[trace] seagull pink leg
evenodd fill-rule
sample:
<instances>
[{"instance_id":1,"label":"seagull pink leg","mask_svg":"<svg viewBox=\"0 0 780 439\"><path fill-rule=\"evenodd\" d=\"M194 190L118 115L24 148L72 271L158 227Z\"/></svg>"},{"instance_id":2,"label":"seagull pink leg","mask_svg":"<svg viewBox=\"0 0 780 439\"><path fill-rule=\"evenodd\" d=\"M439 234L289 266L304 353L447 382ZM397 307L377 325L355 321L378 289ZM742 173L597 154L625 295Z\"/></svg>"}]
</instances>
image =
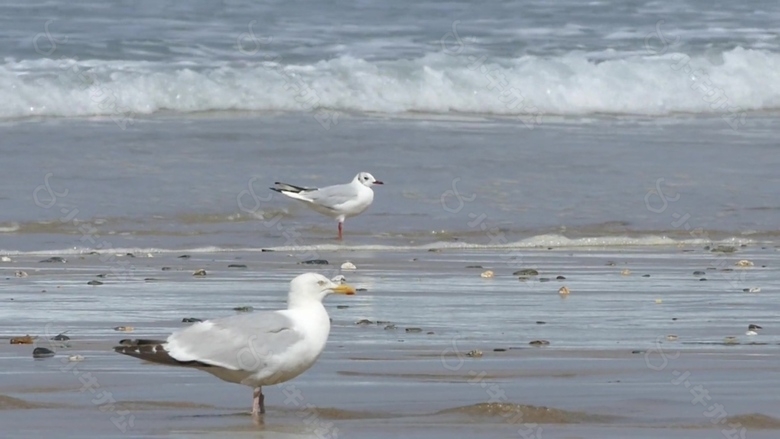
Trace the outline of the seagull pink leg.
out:
<instances>
[{"instance_id":1,"label":"seagull pink leg","mask_svg":"<svg viewBox=\"0 0 780 439\"><path fill-rule=\"evenodd\" d=\"M265 413L264 400L264 396L261 387L256 387L254 390L254 395L252 412L253 416Z\"/></svg>"},{"instance_id":2,"label":"seagull pink leg","mask_svg":"<svg viewBox=\"0 0 780 439\"><path fill-rule=\"evenodd\" d=\"M343 224L344 223L340 222L338 224L338 239L341 240L343 239Z\"/></svg>"}]
</instances>

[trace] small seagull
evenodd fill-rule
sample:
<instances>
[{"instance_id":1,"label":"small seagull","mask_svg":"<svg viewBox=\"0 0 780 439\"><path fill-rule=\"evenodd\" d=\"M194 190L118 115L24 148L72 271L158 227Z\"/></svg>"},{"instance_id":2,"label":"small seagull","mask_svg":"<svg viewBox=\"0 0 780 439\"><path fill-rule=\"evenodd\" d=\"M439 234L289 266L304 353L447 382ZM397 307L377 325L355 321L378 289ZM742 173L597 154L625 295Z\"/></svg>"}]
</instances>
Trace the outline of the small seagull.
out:
<instances>
[{"instance_id":1,"label":"small seagull","mask_svg":"<svg viewBox=\"0 0 780 439\"><path fill-rule=\"evenodd\" d=\"M755 324L750 324L746 333L746 335L753 336L753 335L757 335L759 330L764 329L760 326Z\"/></svg>"},{"instance_id":2,"label":"small seagull","mask_svg":"<svg viewBox=\"0 0 780 439\"><path fill-rule=\"evenodd\" d=\"M334 218L338 221L338 240L343 239L343 224L346 218L358 215L364 211L372 204L374 195L371 186L384 184L368 172L359 172L350 183L319 188L307 188L275 181L275 187L269 188L290 198L304 202L308 207L324 215Z\"/></svg>"}]
</instances>

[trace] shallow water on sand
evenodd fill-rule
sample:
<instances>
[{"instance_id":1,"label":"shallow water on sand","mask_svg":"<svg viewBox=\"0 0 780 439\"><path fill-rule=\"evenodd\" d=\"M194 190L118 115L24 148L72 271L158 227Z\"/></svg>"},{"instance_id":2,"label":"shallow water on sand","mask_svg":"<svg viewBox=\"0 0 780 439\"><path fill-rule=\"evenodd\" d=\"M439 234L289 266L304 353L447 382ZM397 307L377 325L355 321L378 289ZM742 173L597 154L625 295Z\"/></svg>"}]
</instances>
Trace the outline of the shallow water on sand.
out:
<instances>
[{"instance_id":1,"label":"shallow water on sand","mask_svg":"<svg viewBox=\"0 0 780 439\"><path fill-rule=\"evenodd\" d=\"M777 380L779 331L771 326L778 312L773 296L780 286L776 249L747 246L725 255L694 247L529 250L522 253L443 251L371 251L321 252L329 266L300 266L302 253L268 252L195 253L185 260L176 252L133 257L137 269L132 279L115 279L98 255L70 256L65 264L39 263L41 257L23 256L2 264L0 336L39 335L37 346L50 347L49 337L65 330L73 340L52 359L32 360L30 345L0 344L0 388L7 399L0 398L0 424L22 437L73 431L72 437L258 437L316 437L316 427L341 436L396 437L399 433L419 437L446 437L465 432L481 437L516 437L520 428L545 437L714 437L726 424L714 425L704 412L720 403L726 414L715 418L741 423L753 437L775 437L776 421L758 415L777 416L780 406L765 386ZM148 364L115 353L110 349L120 338L160 337L181 326L183 317L207 318L233 314L235 306L252 306L256 310L282 307L288 279L307 269L333 276L346 259L356 263L358 271L343 271L351 285L367 289L356 296L325 299L334 324L325 353L313 368L289 383L267 388L265 426L254 426L247 413L251 399L251 389L222 382L202 372ZM522 268L536 268L540 274L522 282L511 273ZM766 328L755 336L744 335L750 322ZM86 286L98 273L109 273L101 286ZM117 401L113 409L99 398L105 390ZM82 363L67 363L66 356L77 353L87 357ZM755 262L752 268L733 267L740 258ZM692 388L709 392L693 404ZM547 339L550 346L531 347L530 340ZM113 326L134 326L132 333L115 332ZM556 291L565 284L572 292L564 299ZM207 269L204 279L191 276L198 267ZM495 272L493 279L479 277L487 268ZM12 277L17 269L30 273L28 278ZM762 288L757 294L742 291L755 285ZM361 318L382 324L355 325ZM245 264L246 269L227 269L228 264ZM735 344L723 343L726 336L737 336ZM482 357L467 356L472 349L482 351ZM125 426L124 434L111 420ZM47 424L33 421L45 416Z\"/></svg>"}]
</instances>

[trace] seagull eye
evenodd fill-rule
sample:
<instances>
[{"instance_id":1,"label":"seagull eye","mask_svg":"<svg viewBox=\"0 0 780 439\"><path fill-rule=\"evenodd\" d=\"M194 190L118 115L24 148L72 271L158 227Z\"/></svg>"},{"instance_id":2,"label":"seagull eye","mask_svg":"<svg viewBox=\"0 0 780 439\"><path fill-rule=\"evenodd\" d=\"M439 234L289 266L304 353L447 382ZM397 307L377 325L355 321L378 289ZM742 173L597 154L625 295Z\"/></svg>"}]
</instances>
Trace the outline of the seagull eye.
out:
<instances>
[{"instance_id":1,"label":"seagull eye","mask_svg":"<svg viewBox=\"0 0 780 439\"><path fill-rule=\"evenodd\" d=\"M323 286L325 285L325 281L320 280L319 282L318 280L318 285Z\"/></svg>"}]
</instances>

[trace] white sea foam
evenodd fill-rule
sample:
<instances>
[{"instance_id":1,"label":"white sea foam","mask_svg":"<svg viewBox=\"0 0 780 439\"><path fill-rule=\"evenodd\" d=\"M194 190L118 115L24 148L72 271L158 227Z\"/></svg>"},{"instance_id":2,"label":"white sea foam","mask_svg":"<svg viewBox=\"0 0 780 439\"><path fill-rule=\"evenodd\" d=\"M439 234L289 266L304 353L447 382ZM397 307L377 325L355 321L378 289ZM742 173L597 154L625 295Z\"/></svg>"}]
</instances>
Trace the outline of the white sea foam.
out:
<instances>
[{"instance_id":1,"label":"white sea foam","mask_svg":"<svg viewBox=\"0 0 780 439\"><path fill-rule=\"evenodd\" d=\"M100 254L122 255L117 257L122 258L129 253L141 258L147 257L148 254L196 254L269 251L294 253L358 251L415 251L442 250L502 250L544 248L608 248L631 247L638 248L717 245L738 246L744 244L754 244L755 240L733 237L715 241L700 239L675 239L664 236L650 235L639 237L615 236L599 236L583 238L568 238L562 235L551 234L547 235L539 235L513 242L495 245L460 242L438 242L422 245L388 245L377 244L355 245L328 244L292 246L230 248L215 246L209 246L180 249L160 248L114 248L109 251L96 251ZM72 247L74 248L34 251L0 250L0 255L17 256L53 256L82 255L92 253L93 249L85 247Z\"/></svg>"},{"instance_id":2,"label":"white sea foam","mask_svg":"<svg viewBox=\"0 0 780 439\"><path fill-rule=\"evenodd\" d=\"M417 112L432 113L476 113L512 116L533 113L572 115L600 113L650 115L682 113L725 113L736 110L780 110L780 54L768 51L737 48L721 54L689 57L675 52L658 55L647 52L600 54L571 53L553 57L526 56L515 59L496 59L438 53L412 60L370 61L344 56L307 65L288 65L285 60L201 65L190 62L177 64L129 61L6 60L0 67L0 119L41 116L91 116L123 113L148 114L163 110L182 112L237 110L260 111L311 111L317 108L345 111L389 113Z\"/></svg>"}]
</instances>

